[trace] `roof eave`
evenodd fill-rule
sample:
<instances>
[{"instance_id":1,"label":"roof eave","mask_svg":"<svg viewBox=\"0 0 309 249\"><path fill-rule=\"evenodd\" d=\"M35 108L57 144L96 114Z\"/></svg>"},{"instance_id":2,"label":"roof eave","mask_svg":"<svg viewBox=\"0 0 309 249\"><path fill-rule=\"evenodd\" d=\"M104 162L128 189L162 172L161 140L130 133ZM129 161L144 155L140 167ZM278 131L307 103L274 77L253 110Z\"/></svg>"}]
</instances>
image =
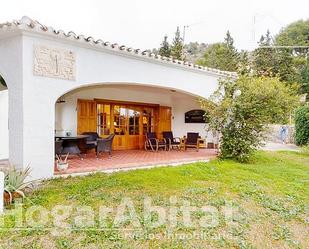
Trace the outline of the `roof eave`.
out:
<instances>
[{"instance_id":1,"label":"roof eave","mask_svg":"<svg viewBox=\"0 0 309 249\"><path fill-rule=\"evenodd\" d=\"M237 74L233 72L222 71L217 69L209 68L198 65L188 62L175 59L171 57L163 57L159 55L138 49L134 49L123 45L121 46L115 43L105 42L101 39L97 40L91 37L86 37L82 35L77 35L71 31L67 33L61 30L55 30L54 28L43 25L27 17L23 17L20 21L14 21L10 23L0 24L0 38L4 38L16 35L22 33L26 35L33 36L48 37L53 40L61 40L61 42L70 43L76 45L119 55L133 58L149 62L150 63L157 63L182 69L209 75L214 75L218 77L227 77L236 78Z\"/></svg>"}]
</instances>

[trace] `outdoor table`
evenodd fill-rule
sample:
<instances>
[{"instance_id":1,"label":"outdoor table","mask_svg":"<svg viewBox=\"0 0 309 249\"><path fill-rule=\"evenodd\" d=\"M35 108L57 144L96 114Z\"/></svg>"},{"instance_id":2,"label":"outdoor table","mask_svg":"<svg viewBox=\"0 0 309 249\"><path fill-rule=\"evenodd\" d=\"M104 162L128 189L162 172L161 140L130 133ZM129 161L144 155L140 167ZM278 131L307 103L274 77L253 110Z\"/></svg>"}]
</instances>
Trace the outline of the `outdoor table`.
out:
<instances>
[{"instance_id":1,"label":"outdoor table","mask_svg":"<svg viewBox=\"0 0 309 249\"><path fill-rule=\"evenodd\" d=\"M88 135L79 135L75 136L55 136L56 139L59 139L63 141L62 148L63 146L62 154L67 154L67 153L71 154L75 154L79 156L82 160L81 152L78 145L80 144L82 140L83 140L90 136Z\"/></svg>"}]
</instances>

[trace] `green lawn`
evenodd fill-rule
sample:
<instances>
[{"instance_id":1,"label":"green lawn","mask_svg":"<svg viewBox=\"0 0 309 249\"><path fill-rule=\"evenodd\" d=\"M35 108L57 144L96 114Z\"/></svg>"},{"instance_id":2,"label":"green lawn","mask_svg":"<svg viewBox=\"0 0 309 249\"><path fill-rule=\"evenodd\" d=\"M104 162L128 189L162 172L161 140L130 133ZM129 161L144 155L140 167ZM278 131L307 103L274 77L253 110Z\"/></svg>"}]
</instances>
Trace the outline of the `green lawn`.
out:
<instances>
[{"instance_id":1,"label":"green lawn","mask_svg":"<svg viewBox=\"0 0 309 249\"><path fill-rule=\"evenodd\" d=\"M3 229L0 233L0 247L7 248L309 248L308 234L309 174L309 154L293 152L258 152L249 164L241 164L231 161L223 161L215 160L208 163L198 163L175 167L167 167L148 170L140 170L110 174L98 174L82 177L77 177L65 179L57 179L45 182L42 187L29 195L23 207L25 211L33 205L40 205L50 210L59 204L74 207L87 205L95 210L95 223L91 229L81 229L75 225L70 233L65 229L61 228L50 230L41 228L17 231ZM98 212L100 206L117 207L125 197L131 199L141 225L138 229L129 221L124 222L118 226L113 225L115 212L111 213L108 217L104 229L98 230L99 224ZM210 206L217 211L218 222L208 227L197 226L187 227L181 222L183 216L180 210L184 200L189 201L191 206L201 207ZM143 220L144 196L152 198L152 204L171 210L170 197L174 200L172 205L177 212L177 219L178 223L174 226L169 223L153 228L147 222L155 221L158 217L154 214L151 221ZM224 213L225 207L232 207L235 211L232 219L225 219ZM206 214L200 210L192 213L192 219L195 223ZM5 224L6 228L13 227L13 217L6 215ZM73 225L73 218L77 216L75 211L66 221ZM197 234L204 237L196 237L190 238L190 234ZM58 235L51 232L58 231ZM48 223L49 228L54 226Z\"/></svg>"}]
</instances>

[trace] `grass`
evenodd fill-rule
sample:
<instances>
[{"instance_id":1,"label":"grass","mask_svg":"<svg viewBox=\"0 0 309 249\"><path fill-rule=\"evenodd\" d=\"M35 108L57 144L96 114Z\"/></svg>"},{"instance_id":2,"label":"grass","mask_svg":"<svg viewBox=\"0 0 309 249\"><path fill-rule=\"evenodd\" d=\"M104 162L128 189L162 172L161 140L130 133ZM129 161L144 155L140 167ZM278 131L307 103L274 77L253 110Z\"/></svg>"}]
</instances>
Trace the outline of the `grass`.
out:
<instances>
[{"instance_id":1,"label":"grass","mask_svg":"<svg viewBox=\"0 0 309 249\"><path fill-rule=\"evenodd\" d=\"M49 211L59 204L72 207L75 211L66 221L71 225L78 206L88 206L95 211L94 219L96 228L99 221L98 215L100 207L117 207L126 197L131 201L141 227L136 229L130 221L125 221L117 227L114 223L115 212L107 215L106 226L103 230L90 229L86 230L74 230L67 234L65 229L61 228L56 229L58 233L40 228L29 230L14 231L2 229L0 233L0 248L63 248L309 248L308 236L309 170L309 152L257 152L249 164L242 164L228 160L224 161L214 160L208 163L197 163L174 167L157 168L148 170L140 170L110 174L96 174L83 177L78 177L46 181L40 188L29 195L23 207L25 217L32 205L39 205ZM217 212L217 221L214 225L206 227L197 226L187 227L181 222L182 214L179 210L184 201L189 202L191 206L201 207L209 206ZM160 206L171 212L171 206L176 209L177 223L167 223L155 228L148 225L157 218L154 214L150 220L143 219L144 203L145 196L152 198L152 205ZM196 222L205 216L205 212L199 210L192 213L192 220ZM12 227L14 223L14 217L7 214L4 219L6 228ZM234 215L228 218L224 217L224 211L228 206L236 210ZM189 237L195 234L203 237ZM44 226L52 227L51 222ZM34 212L33 217L39 214ZM86 225L86 220L81 222Z\"/></svg>"}]
</instances>

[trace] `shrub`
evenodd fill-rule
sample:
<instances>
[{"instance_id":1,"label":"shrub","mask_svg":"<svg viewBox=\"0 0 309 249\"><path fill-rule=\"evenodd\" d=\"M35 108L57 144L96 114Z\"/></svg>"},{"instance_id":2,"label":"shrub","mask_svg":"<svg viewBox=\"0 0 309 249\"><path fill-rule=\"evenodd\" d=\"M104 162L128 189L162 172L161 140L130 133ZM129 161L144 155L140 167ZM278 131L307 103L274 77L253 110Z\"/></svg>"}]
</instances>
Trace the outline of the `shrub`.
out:
<instances>
[{"instance_id":1,"label":"shrub","mask_svg":"<svg viewBox=\"0 0 309 249\"><path fill-rule=\"evenodd\" d=\"M299 145L308 145L309 143L309 105L304 105L306 106L299 107L296 112L295 116L295 120L296 138L296 144Z\"/></svg>"},{"instance_id":2,"label":"shrub","mask_svg":"<svg viewBox=\"0 0 309 249\"><path fill-rule=\"evenodd\" d=\"M14 166L10 165L10 166L5 175L4 184L4 190L9 196L9 201L8 199L7 203L11 203L13 200L15 193L23 198L25 197L25 190L33 188L32 187L32 183L33 185L34 181L28 181L27 183L26 178L30 177L30 168L28 167L24 169L20 170L15 168Z\"/></svg>"},{"instance_id":3,"label":"shrub","mask_svg":"<svg viewBox=\"0 0 309 249\"><path fill-rule=\"evenodd\" d=\"M217 90L209 100L202 101L202 106L209 114L209 129L213 131L217 131L221 134L220 143L220 157L225 158L232 158L242 162L248 161L250 154L259 147L262 143L266 129L266 124L278 122L279 123L286 122L292 111L296 108L299 99L296 94L297 89L291 86L287 86L277 78L273 78L261 77L257 78L245 76L241 76L237 80L229 79L221 81Z\"/></svg>"}]
</instances>

